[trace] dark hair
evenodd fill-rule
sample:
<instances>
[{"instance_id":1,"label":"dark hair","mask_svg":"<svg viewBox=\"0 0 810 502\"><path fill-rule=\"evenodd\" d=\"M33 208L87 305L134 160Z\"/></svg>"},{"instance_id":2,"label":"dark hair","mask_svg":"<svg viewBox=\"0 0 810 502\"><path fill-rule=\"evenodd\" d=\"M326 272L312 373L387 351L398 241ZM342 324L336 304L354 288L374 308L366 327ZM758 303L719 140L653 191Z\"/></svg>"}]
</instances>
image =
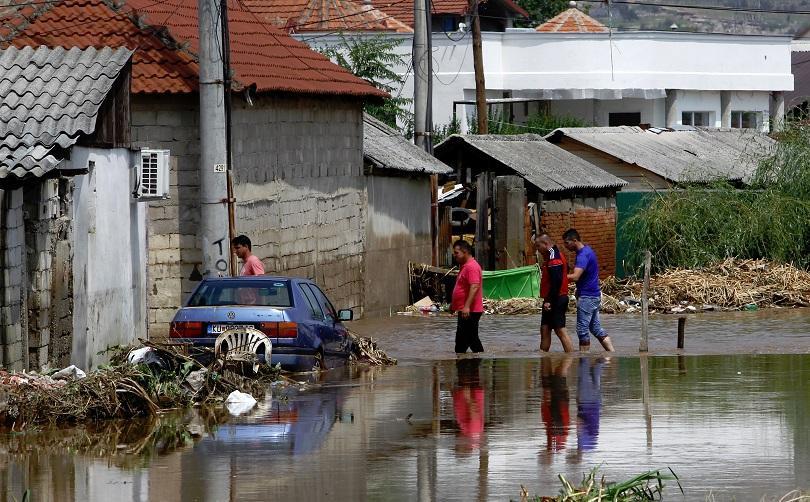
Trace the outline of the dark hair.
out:
<instances>
[{"instance_id":1,"label":"dark hair","mask_svg":"<svg viewBox=\"0 0 810 502\"><path fill-rule=\"evenodd\" d=\"M250 239L244 235L240 235L232 239L231 244L235 246L239 245L247 247L250 250L252 250L252 245Z\"/></svg>"},{"instance_id":2,"label":"dark hair","mask_svg":"<svg viewBox=\"0 0 810 502\"><path fill-rule=\"evenodd\" d=\"M564 241L574 240L579 241L581 241L580 235L576 229L571 228L567 230L564 233L562 237Z\"/></svg>"},{"instance_id":3,"label":"dark hair","mask_svg":"<svg viewBox=\"0 0 810 502\"><path fill-rule=\"evenodd\" d=\"M458 247L461 251L463 251L467 253L472 253L472 248L468 242L462 239L459 239L461 240L457 240L453 245L453 249L454 248Z\"/></svg>"}]
</instances>

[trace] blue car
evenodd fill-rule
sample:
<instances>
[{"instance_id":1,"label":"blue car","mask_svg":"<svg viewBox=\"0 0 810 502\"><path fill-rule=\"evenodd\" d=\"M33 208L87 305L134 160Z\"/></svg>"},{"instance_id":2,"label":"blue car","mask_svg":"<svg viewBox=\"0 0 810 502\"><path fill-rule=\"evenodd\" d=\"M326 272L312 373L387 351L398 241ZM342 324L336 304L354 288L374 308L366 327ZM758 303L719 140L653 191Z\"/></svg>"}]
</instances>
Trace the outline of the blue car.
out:
<instances>
[{"instance_id":1,"label":"blue car","mask_svg":"<svg viewBox=\"0 0 810 502\"><path fill-rule=\"evenodd\" d=\"M170 338L174 341L189 342L196 346L214 347L217 336L235 326L250 326L266 334L272 342L271 364L280 363L284 370L303 371L323 369L346 364L351 351L351 340L343 322L353 320L352 310L337 311L322 290L310 280L297 278L262 276L207 278L200 283L186 303L175 315L170 328Z\"/></svg>"}]
</instances>

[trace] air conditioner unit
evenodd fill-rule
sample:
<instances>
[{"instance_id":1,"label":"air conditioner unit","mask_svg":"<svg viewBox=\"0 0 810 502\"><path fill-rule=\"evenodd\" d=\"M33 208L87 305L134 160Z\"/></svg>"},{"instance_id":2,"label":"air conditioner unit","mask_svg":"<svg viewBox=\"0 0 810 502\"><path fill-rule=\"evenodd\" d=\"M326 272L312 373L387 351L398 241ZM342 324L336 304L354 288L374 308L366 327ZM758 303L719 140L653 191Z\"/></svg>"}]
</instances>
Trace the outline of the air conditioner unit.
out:
<instances>
[{"instance_id":1,"label":"air conditioner unit","mask_svg":"<svg viewBox=\"0 0 810 502\"><path fill-rule=\"evenodd\" d=\"M170 150L164 150L142 149L137 156L138 161L135 171L136 175L135 184L133 195L136 199L142 200L165 199L169 197L169 168Z\"/></svg>"}]
</instances>

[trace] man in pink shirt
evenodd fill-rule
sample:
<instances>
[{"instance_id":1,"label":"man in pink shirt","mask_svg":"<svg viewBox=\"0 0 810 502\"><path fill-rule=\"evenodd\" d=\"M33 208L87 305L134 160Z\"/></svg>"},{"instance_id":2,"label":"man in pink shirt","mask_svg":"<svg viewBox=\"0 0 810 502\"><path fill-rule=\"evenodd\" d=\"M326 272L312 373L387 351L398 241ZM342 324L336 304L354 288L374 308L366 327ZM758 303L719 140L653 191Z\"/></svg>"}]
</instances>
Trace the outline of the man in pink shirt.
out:
<instances>
[{"instance_id":1,"label":"man in pink shirt","mask_svg":"<svg viewBox=\"0 0 810 502\"><path fill-rule=\"evenodd\" d=\"M241 235L236 237L232 240L232 244L234 252L241 261L242 259L243 265L239 275L242 276L265 275L265 271L262 262L254 255L252 255L252 247L250 239L246 235Z\"/></svg>"},{"instance_id":2,"label":"man in pink shirt","mask_svg":"<svg viewBox=\"0 0 810 502\"><path fill-rule=\"evenodd\" d=\"M458 314L455 348L455 353L465 353L469 347L474 353L483 352L484 350L478 334L479 321L483 313L482 278L482 269L475 259L471 255L471 246L465 240L458 240L453 247L453 254L460 267L460 269L452 295L451 310Z\"/></svg>"}]
</instances>

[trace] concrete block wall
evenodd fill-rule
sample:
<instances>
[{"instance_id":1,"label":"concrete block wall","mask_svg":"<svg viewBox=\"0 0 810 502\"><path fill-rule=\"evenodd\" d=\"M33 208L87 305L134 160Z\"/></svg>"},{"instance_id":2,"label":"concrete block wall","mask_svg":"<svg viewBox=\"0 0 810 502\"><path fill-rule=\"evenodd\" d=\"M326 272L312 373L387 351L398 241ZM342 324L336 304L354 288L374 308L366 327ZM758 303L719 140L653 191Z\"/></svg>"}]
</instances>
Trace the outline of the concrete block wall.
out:
<instances>
[{"instance_id":1,"label":"concrete block wall","mask_svg":"<svg viewBox=\"0 0 810 502\"><path fill-rule=\"evenodd\" d=\"M577 229L584 243L590 245L594 250L599 261L600 275L602 279L615 274L616 248L616 212L615 197L586 198L578 197L554 201L544 201L542 205L541 223L549 235L555 240L562 251L566 252L562 240L562 234L569 228ZM574 253L567 253L569 263L573 265Z\"/></svg>"},{"instance_id":2,"label":"concrete block wall","mask_svg":"<svg viewBox=\"0 0 810 502\"><path fill-rule=\"evenodd\" d=\"M70 286L71 266L71 212L62 199L68 196L64 192L69 184L62 184L63 191L60 195L60 179L52 178L29 184L23 190L26 255L28 280L27 285L28 337L28 367L34 369L60 365L69 359L72 333L72 291Z\"/></svg>"},{"instance_id":3,"label":"concrete block wall","mask_svg":"<svg viewBox=\"0 0 810 502\"><path fill-rule=\"evenodd\" d=\"M260 97L250 106L241 102L234 110L233 121L234 193L236 200L236 231L251 238L254 252L263 262L268 273L308 277L319 283L339 309L363 306L363 257L365 241L367 196L362 168L362 115L360 102L335 99Z\"/></svg>"},{"instance_id":4,"label":"concrete block wall","mask_svg":"<svg viewBox=\"0 0 810 502\"><path fill-rule=\"evenodd\" d=\"M3 301L0 310L0 366L10 369L18 370L27 369L27 303L25 243L25 236L23 202L23 189L0 191L0 279L3 293Z\"/></svg>"},{"instance_id":5,"label":"concrete block wall","mask_svg":"<svg viewBox=\"0 0 810 502\"><path fill-rule=\"evenodd\" d=\"M199 101L197 96L156 96L134 95L132 99L132 128L133 148L154 148L171 150L170 196L167 200L149 202L147 222L148 262L147 273L148 332L150 337L167 336L169 323L176 310L197 284L191 278L195 269L199 270L202 257L196 234L199 224Z\"/></svg>"},{"instance_id":6,"label":"concrete block wall","mask_svg":"<svg viewBox=\"0 0 810 502\"><path fill-rule=\"evenodd\" d=\"M358 101L333 98L257 97L252 106L239 100L234 101L233 130L234 187L237 232L247 234L254 243L254 252L264 262L267 272L304 276L317 280L340 308L361 306L363 296L362 273L366 199L362 169L362 105ZM149 337L165 337L172 317L197 284L202 256L196 234L199 226L199 106L197 96L139 96L132 97L133 144L134 148L161 148L171 150L170 199L149 203L147 240L149 251L147 279Z\"/></svg>"}]
</instances>

